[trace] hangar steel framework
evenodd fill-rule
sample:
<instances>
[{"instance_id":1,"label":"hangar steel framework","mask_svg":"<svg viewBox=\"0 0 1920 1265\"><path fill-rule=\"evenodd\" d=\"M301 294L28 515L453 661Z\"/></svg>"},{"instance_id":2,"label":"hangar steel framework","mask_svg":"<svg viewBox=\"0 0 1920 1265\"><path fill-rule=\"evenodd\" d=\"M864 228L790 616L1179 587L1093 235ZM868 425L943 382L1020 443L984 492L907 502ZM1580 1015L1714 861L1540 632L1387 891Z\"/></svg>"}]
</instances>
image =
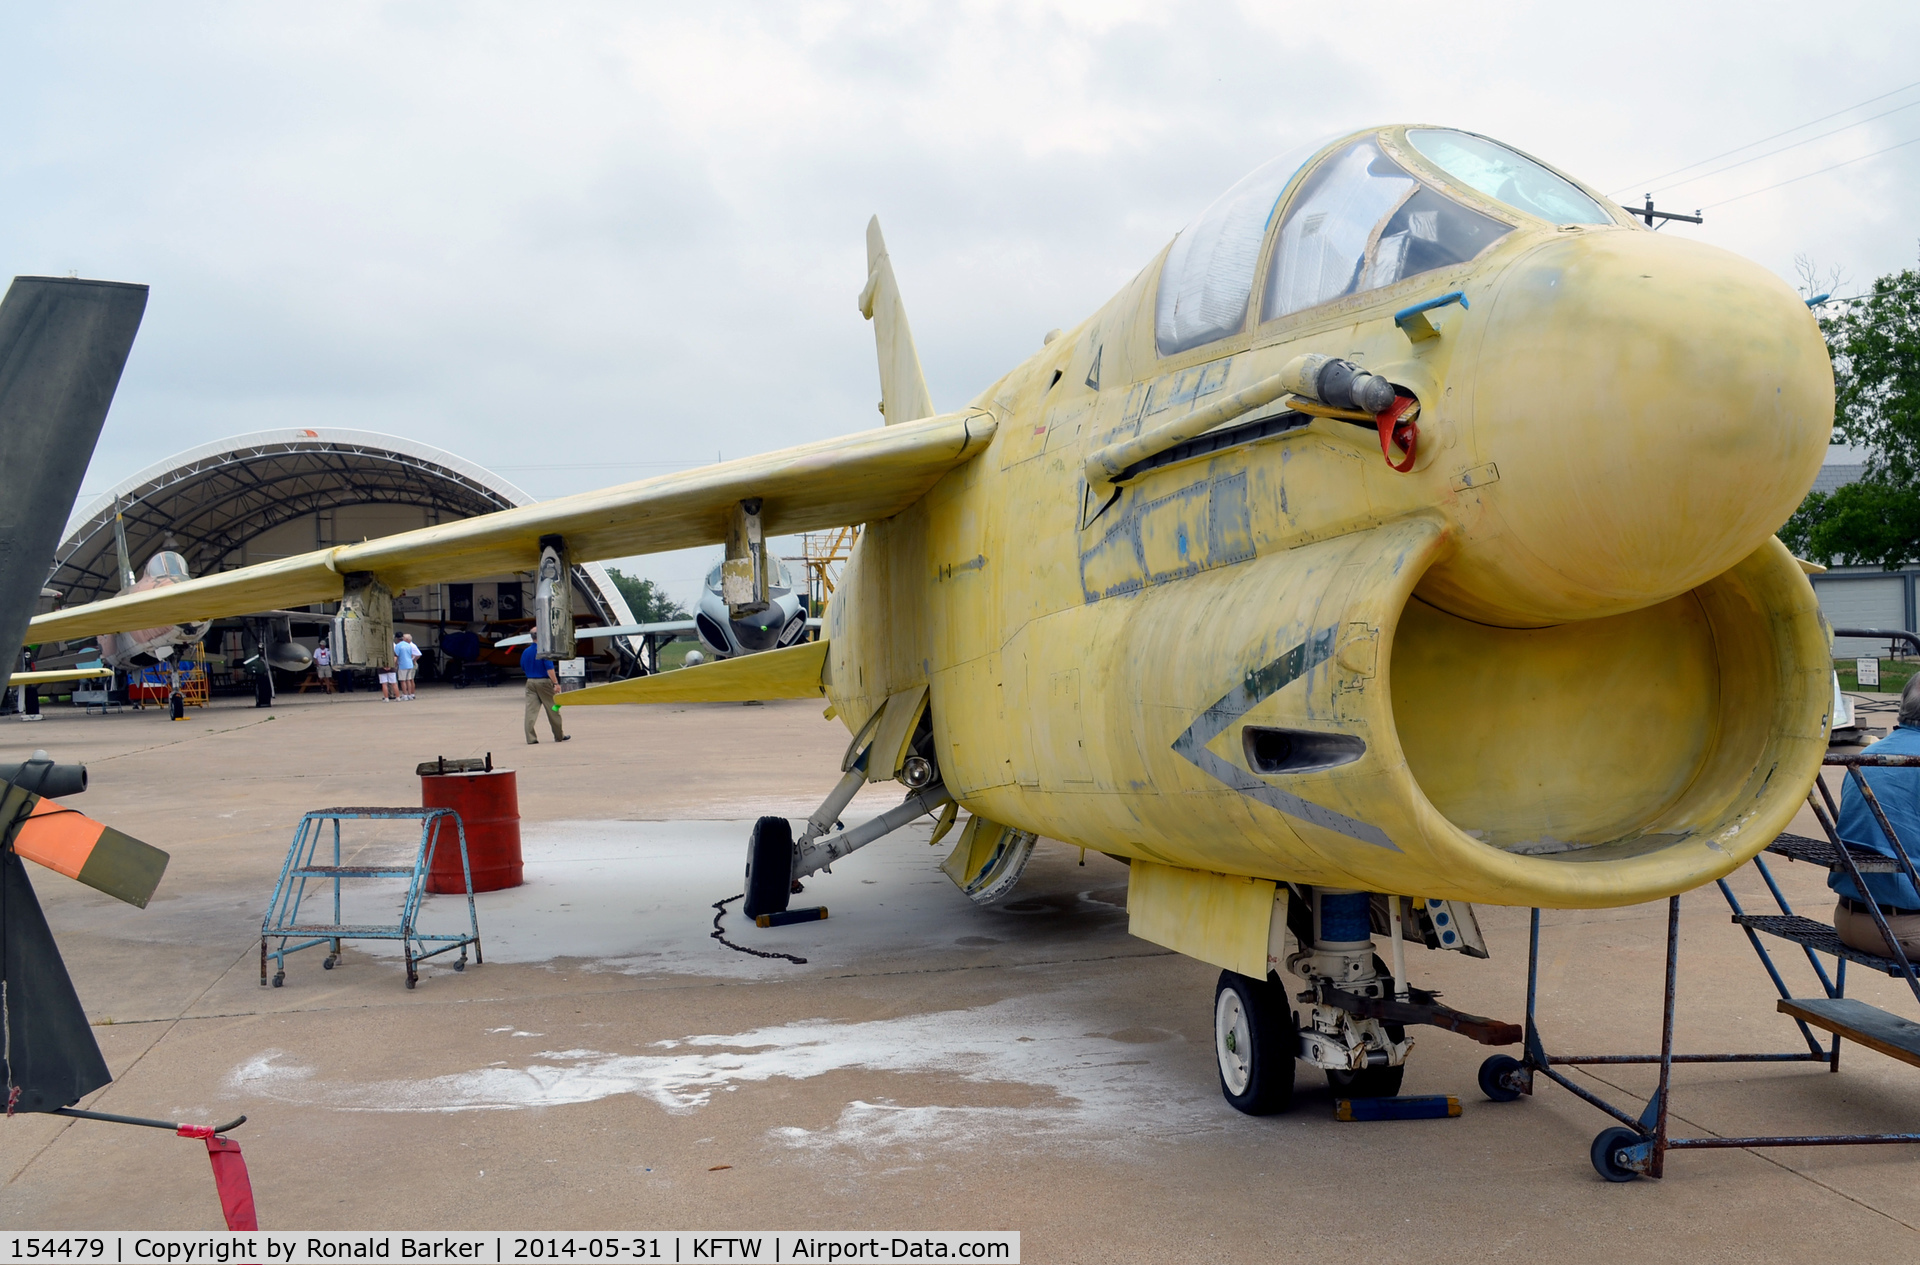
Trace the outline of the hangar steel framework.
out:
<instances>
[{"instance_id":1,"label":"hangar steel framework","mask_svg":"<svg viewBox=\"0 0 1920 1265\"><path fill-rule=\"evenodd\" d=\"M533 503L524 491L482 467L439 448L402 437L358 430L301 428L246 434L189 449L135 474L75 511L62 538L48 582L73 604L111 596L119 590L113 530L116 512L124 518L130 555L137 561L165 545L170 535L196 576L219 569L223 560L273 527L357 504L423 507L434 522L452 521ZM575 586L602 623L633 623L627 604L599 563L575 567Z\"/></svg>"}]
</instances>

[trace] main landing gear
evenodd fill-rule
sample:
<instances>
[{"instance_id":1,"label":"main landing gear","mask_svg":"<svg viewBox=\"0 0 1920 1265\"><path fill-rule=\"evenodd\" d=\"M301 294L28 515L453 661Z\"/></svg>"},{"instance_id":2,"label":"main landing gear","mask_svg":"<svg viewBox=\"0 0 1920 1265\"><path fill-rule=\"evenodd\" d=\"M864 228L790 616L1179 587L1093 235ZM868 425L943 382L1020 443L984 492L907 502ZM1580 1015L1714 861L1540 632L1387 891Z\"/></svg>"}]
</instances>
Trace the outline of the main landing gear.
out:
<instances>
[{"instance_id":1,"label":"main landing gear","mask_svg":"<svg viewBox=\"0 0 1920 1265\"><path fill-rule=\"evenodd\" d=\"M1386 898L1393 968L1375 952L1370 894L1319 888L1304 896L1283 888L1270 940L1269 963L1280 960L1283 930L1302 948L1284 957L1284 968L1308 985L1292 997L1276 971L1263 981L1229 971L1219 977L1214 1004L1214 1045L1222 1092L1230 1104L1246 1114L1263 1115L1285 1110L1293 1096L1296 1060L1322 1069L1335 1096L1346 1098L1392 1097L1400 1093L1413 1041L1406 1036L1407 1024L1433 1024L1491 1045L1518 1044L1522 1034L1518 1026L1459 1012L1438 1003L1434 994L1406 986L1402 898ZM1447 932L1459 910L1433 901L1435 929L1424 923L1417 933L1428 946L1452 948L1459 937Z\"/></svg>"},{"instance_id":2,"label":"main landing gear","mask_svg":"<svg viewBox=\"0 0 1920 1265\"><path fill-rule=\"evenodd\" d=\"M1299 1040L1294 1015L1283 987L1276 982L1256 980L1230 971L1222 971L1216 987L1214 1044L1222 1092L1231 1105L1249 1115L1266 1115L1284 1111L1292 1102Z\"/></svg>"}]
</instances>

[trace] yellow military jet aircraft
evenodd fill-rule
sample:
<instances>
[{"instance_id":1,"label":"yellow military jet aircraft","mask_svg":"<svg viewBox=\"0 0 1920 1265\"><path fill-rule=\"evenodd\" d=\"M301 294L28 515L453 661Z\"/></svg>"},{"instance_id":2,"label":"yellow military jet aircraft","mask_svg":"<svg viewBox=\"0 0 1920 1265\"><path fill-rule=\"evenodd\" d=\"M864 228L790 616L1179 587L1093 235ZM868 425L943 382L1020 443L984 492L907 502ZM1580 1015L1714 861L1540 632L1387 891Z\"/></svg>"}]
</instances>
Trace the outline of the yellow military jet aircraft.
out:
<instances>
[{"instance_id":1,"label":"yellow military jet aircraft","mask_svg":"<svg viewBox=\"0 0 1920 1265\"><path fill-rule=\"evenodd\" d=\"M767 601L766 535L867 523L828 613L823 641L565 695L566 704L824 696L853 734L841 782L795 841L784 817L761 819L749 848L749 911L784 907L789 882L925 811L972 814L946 869L976 899L1007 891L1039 835L1127 859L1133 932L1223 968L1214 1006L1222 1091L1242 1111L1275 1111L1290 1098L1296 1053L1352 1094L1396 1092L1409 1046L1403 1024L1434 1021L1492 1042L1518 1038L1509 1027L1448 1011L1405 983L1403 939L1481 953L1469 903L1600 908L1650 901L1727 874L1775 837L1810 788L1825 747L1831 691L1827 636L1804 572L1772 534L1802 498L1822 461L1834 409L1831 370L1815 320L1788 286L1748 260L1647 228L1596 191L1507 146L1457 129L1389 125L1305 148L1261 166L1212 204L1112 300L951 414L934 414L877 222L868 229L870 277L859 303L877 327L884 429L199 579L44 617L34 635L45 640L335 598L375 627L391 590L421 582L724 541L726 601L738 612ZM870 826L828 833L858 784L888 778L907 784L908 801ZM541 643L564 651L571 634L556 617ZM1278 972L1307 980L1296 1011Z\"/></svg>"}]
</instances>

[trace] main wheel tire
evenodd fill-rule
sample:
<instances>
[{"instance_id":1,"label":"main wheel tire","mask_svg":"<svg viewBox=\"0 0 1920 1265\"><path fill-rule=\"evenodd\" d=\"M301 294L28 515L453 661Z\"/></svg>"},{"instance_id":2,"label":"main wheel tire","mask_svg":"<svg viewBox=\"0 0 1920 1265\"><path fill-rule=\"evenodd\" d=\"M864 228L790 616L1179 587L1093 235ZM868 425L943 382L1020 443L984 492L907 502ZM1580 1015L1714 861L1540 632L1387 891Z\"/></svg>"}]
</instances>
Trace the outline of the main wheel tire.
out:
<instances>
[{"instance_id":1,"label":"main wheel tire","mask_svg":"<svg viewBox=\"0 0 1920 1265\"><path fill-rule=\"evenodd\" d=\"M793 843L790 820L782 817L764 816L756 820L750 837L743 911L749 919L788 909L793 867Z\"/></svg>"},{"instance_id":2,"label":"main wheel tire","mask_svg":"<svg viewBox=\"0 0 1920 1265\"><path fill-rule=\"evenodd\" d=\"M1590 1159L1597 1172L1609 1182L1624 1183L1637 1180L1642 1174L1620 1162L1618 1153L1624 1148L1644 1141L1642 1135L1633 1130L1616 1126L1605 1130L1596 1136L1590 1148Z\"/></svg>"},{"instance_id":3,"label":"main wheel tire","mask_svg":"<svg viewBox=\"0 0 1920 1265\"><path fill-rule=\"evenodd\" d=\"M1327 1069L1326 1075L1330 1088L1336 1097L1355 1098L1393 1097L1400 1093L1406 1068L1403 1064L1395 1066L1370 1067L1357 1071ZM1395 982L1385 961L1376 954L1371 960L1377 977L1385 982L1388 996L1395 994ZM1405 1039L1404 1024L1383 1024L1386 1035L1397 1044Z\"/></svg>"},{"instance_id":4,"label":"main wheel tire","mask_svg":"<svg viewBox=\"0 0 1920 1265\"><path fill-rule=\"evenodd\" d=\"M1214 1010L1215 1053L1223 1096L1235 1109L1250 1115L1267 1115L1286 1110L1292 1100L1298 1039L1291 1008L1284 990L1266 981L1262 981L1224 970L1217 983Z\"/></svg>"},{"instance_id":5,"label":"main wheel tire","mask_svg":"<svg viewBox=\"0 0 1920 1265\"><path fill-rule=\"evenodd\" d=\"M1491 1056L1482 1063L1478 1072L1478 1081L1480 1089L1489 1100L1496 1102L1511 1102L1520 1097L1521 1091L1506 1082L1510 1074L1523 1068L1524 1064L1510 1056L1501 1054Z\"/></svg>"},{"instance_id":6,"label":"main wheel tire","mask_svg":"<svg viewBox=\"0 0 1920 1265\"><path fill-rule=\"evenodd\" d=\"M1335 1097L1354 1098L1370 1098L1393 1097L1399 1094L1404 1080L1405 1069L1403 1065L1370 1067L1358 1071L1327 1069L1326 1074L1329 1085Z\"/></svg>"}]
</instances>

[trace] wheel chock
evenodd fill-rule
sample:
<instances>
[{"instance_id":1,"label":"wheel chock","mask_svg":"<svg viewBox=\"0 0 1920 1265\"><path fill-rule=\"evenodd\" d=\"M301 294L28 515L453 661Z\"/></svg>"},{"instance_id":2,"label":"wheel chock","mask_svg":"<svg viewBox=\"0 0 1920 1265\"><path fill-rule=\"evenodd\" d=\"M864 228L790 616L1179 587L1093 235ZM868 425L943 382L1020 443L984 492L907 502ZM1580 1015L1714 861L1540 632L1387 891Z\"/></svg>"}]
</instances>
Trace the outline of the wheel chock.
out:
<instances>
[{"instance_id":1,"label":"wheel chock","mask_svg":"<svg viewBox=\"0 0 1920 1265\"><path fill-rule=\"evenodd\" d=\"M828 909L823 906L814 907L761 914L755 920L757 926L763 928L778 927L818 920L825 920L828 916Z\"/></svg>"},{"instance_id":2,"label":"wheel chock","mask_svg":"<svg viewBox=\"0 0 1920 1265\"><path fill-rule=\"evenodd\" d=\"M1432 1119L1459 1117L1462 1109L1460 1099L1449 1095L1426 1095L1373 1098L1336 1098L1336 1119L1343 1122L1366 1121Z\"/></svg>"}]
</instances>

